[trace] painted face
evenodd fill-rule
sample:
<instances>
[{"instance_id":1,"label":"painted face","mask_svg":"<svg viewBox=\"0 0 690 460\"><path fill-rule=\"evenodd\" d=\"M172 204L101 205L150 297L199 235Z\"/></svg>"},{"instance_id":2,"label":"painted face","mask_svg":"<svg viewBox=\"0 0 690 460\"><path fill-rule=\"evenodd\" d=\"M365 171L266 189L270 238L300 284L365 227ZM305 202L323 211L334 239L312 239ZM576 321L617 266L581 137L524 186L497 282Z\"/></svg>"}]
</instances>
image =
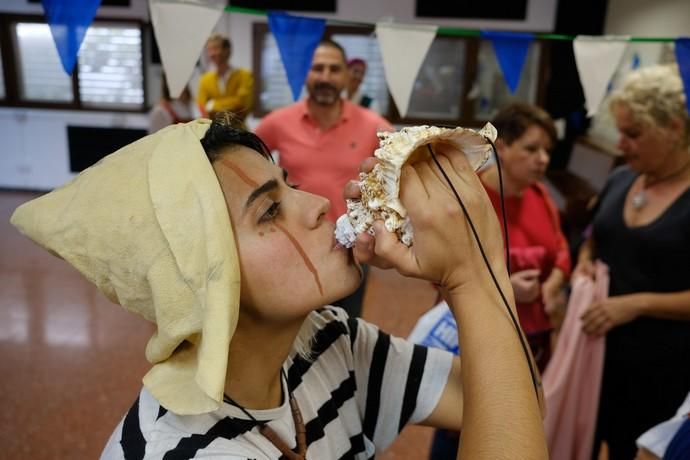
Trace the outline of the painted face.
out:
<instances>
[{"instance_id":1,"label":"painted face","mask_svg":"<svg viewBox=\"0 0 690 460\"><path fill-rule=\"evenodd\" d=\"M550 160L550 152L553 147L551 140L547 132L538 125L530 125L522 136L515 140L510 144L503 144L499 151L503 169L505 174L513 181L523 187L527 187L539 181L544 175Z\"/></svg>"},{"instance_id":2,"label":"painted face","mask_svg":"<svg viewBox=\"0 0 690 460\"><path fill-rule=\"evenodd\" d=\"M339 101L341 93L345 87L348 77L346 66L342 53L337 49L331 46L318 46L314 54L312 64L307 76L306 83L310 100L318 104L327 106L332 105Z\"/></svg>"},{"instance_id":3,"label":"painted face","mask_svg":"<svg viewBox=\"0 0 690 460\"><path fill-rule=\"evenodd\" d=\"M209 59L216 67L220 67L228 62L230 55L230 48L224 48L220 42L212 41L206 44L206 49L207 55Z\"/></svg>"},{"instance_id":4,"label":"painted face","mask_svg":"<svg viewBox=\"0 0 690 460\"><path fill-rule=\"evenodd\" d=\"M213 166L223 191L230 215L240 259L241 275L241 290L240 299L243 312L274 321L293 319L321 306L343 297L355 290L360 280L359 269L352 258L351 252L336 244L333 232L335 226L324 217L331 204L327 199L296 189L287 183L284 171L249 148L239 147L224 154L214 162Z\"/></svg>"},{"instance_id":5,"label":"painted face","mask_svg":"<svg viewBox=\"0 0 690 460\"><path fill-rule=\"evenodd\" d=\"M665 152L669 151L671 146L666 133L664 129L636 119L632 111L625 105L616 105L612 111L620 136L618 144L618 148L622 151L626 161L633 170L640 172L654 171L665 162L666 158Z\"/></svg>"}]
</instances>

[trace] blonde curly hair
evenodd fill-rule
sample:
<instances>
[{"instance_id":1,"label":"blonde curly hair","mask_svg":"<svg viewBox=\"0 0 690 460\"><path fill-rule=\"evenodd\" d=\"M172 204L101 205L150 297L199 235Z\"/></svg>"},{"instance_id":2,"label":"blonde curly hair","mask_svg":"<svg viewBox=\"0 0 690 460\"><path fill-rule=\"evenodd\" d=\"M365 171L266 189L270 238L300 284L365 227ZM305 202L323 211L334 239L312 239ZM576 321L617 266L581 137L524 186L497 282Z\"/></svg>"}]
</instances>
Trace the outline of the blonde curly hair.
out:
<instances>
[{"instance_id":1,"label":"blonde curly hair","mask_svg":"<svg viewBox=\"0 0 690 460\"><path fill-rule=\"evenodd\" d=\"M684 122L684 147L690 145L690 116L686 107L686 98L682 82L677 65L659 65L642 68L631 73L626 77L621 88L615 91L609 99L609 108L613 110L621 105L630 109L635 119L642 122L661 127L667 126L673 118L678 118Z\"/></svg>"}]
</instances>

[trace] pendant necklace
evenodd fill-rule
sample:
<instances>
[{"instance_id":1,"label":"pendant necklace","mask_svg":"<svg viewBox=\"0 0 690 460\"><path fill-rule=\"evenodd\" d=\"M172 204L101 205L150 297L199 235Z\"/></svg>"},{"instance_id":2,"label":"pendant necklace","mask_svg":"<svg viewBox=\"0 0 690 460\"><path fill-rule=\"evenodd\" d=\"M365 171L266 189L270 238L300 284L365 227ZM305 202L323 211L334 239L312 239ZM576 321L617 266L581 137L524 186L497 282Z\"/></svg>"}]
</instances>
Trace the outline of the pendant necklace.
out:
<instances>
[{"instance_id":1,"label":"pendant necklace","mask_svg":"<svg viewBox=\"0 0 690 460\"><path fill-rule=\"evenodd\" d=\"M237 403L227 395L224 395L224 401L238 408L253 421L259 425L259 432L285 456L290 460L306 460L306 430L298 404L288 386L288 382L283 369L281 369L281 376L285 381L286 388L288 388L289 402L296 433L296 446L297 452L291 449L267 423L267 421L259 421L253 416L242 406Z\"/></svg>"},{"instance_id":2,"label":"pendant necklace","mask_svg":"<svg viewBox=\"0 0 690 460\"><path fill-rule=\"evenodd\" d=\"M650 184L646 184L646 175L643 179L643 183L642 188L633 195L631 199L631 203L632 207L635 211L639 211L646 206L648 202L647 189L654 186L678 176L684 172L690 165L690 160L683 167L667 176L657 180Z\"/></svg>"}]
</instances>

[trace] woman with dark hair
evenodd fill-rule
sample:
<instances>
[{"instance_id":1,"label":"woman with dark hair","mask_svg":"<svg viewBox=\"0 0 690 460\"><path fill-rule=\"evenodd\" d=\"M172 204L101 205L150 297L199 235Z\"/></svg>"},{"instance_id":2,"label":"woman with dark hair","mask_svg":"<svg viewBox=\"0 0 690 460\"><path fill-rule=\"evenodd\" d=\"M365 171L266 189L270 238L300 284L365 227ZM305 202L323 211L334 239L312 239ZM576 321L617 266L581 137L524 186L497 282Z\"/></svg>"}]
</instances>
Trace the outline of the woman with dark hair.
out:
<instances>
[{"instance_id":1,"label":"woman with dark hair","mask_svg":"<svg viewBox=\"0 0 690 460\"><path fill-rule=\"evenodd\" d=\"M504 107L492 121L498 132L498 137L495 143L501 166L504 191L504 200L510 248L510 279L516 302L520 323L526 335L539 370L543 372L551 356L551 340L553 325L550 316L558 313L566 306L562 289L570 271L570 258L567 243L561 230L559 213L546 188L540 181L543 177L550 159L550 153L556 142L556 130L552 119L544 110L529 104L517 102ZM431 460L447 460L456 458L459 433L449 430L436 430L430 455ZM502 224L501 202L498 166L494 163L480 172L480 179Z\"/></svg>"},{"instance_id":2,"label":"woman with dark hair","mask_svg":"<svg viewBox=\"0 0 690 460\"><path fill-rule=\"evenodd\" d=\"M510 265L510 277L514 292L521 324L527 336L540 370L544 370L551 356L551 335L554 325L550 316L559 313L565 302L562 290L570 272L571 265L568 245L561 229L559 213L547 189L541 182L550 161L550 153L556 142L556 130L552 119L543 109L524 103L513 103L503 108L492 120L499 136L495 144L501 162L504 193L504 200L511 256ZM498 168L494 164L482 171L480 176L499 218L502 223Z\"/></svg>"},{"instance_id":3,"label":"woman with dark hair","mask_svg":"<svg viewBox=\"0 0 690 460\"><path fill-rule=\"evenodd\" d=\"M500 241L498 223L476 176L463 154L448 145L435 145L439 161L460 194L485 245L486 256L507 299L504 306L459 208L431 159L403 168L401 198L415 227L415 245L408 249L378 221L375 236L361 234L353 253L335 243L334 225L324 218L330 205L327 199L299 190L273 162L260 138L224 123L201 120L168 128L129 145L80 174L73 182L18 208L11 220L23 233L73 265L98 286L109 299L157 324L145 354L153 366L144 379L144 389L111 437L103 453L103 459L142 458L305 459L370 458L386 447L409 422L459 430L465 424L460 459L547 458L536 388L507 308L514 309ZM327 304L355 290L361 277L357 261L394 267L406 274L441 284L460 325L463 362L446 352L413 345ZM351 185L347 196L353 197L357 189Z\"/></svg>"}]
</instances>

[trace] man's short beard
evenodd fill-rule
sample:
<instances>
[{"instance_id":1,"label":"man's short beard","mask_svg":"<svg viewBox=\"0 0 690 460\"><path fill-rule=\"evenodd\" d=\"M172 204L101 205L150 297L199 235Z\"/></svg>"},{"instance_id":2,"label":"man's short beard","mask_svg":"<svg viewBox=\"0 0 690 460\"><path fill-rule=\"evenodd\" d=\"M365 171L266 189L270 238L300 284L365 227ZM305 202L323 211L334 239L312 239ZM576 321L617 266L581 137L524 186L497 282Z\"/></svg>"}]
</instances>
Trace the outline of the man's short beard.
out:
<instances>
[{"instance_id":1,"label":"man's short beard","mask_svg":"<svg viewBox=\"0 0 690 460\"><path fill-rule=\"evenodd\" d=\"M324 106L329 106L334 104L339 100L339 96L337 95L331 97L331 95L320 95L318 96L314 95L310 95L310 99L316 103L316 104Z\"/></svg>"},{"instance_id":2,"label":"man's short beard","mask_svg":"<svg viewBox=\"0 0 690 460\"><path fill-rule=\"evenodd\" d=\"M337 103L340 98L340 95L336 88L330 85L315 85L314 87L308 88L309 98L314 102L319 105L324 106L329 106ZM322 91L326 89L331 91Z\"/></svg>"}]
</instances>

